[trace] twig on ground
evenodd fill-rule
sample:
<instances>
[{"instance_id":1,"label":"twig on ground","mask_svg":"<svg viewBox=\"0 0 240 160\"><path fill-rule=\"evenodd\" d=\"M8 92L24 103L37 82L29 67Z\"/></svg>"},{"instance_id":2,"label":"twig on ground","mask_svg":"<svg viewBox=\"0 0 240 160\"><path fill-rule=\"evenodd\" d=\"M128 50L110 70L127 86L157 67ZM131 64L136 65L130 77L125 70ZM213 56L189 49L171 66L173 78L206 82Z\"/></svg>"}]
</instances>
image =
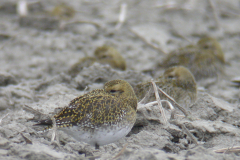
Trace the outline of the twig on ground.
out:
<instances>
[{"instance_id":1,"label":"twig on ground","mask_svg":"<svg viewBox=\"0 0 240 160\"><path fill-rule=\"evenodd\" d=\"M7 117L9 114L8 112L6 115L5 115L1 118L0 119L0 124L1 124L3 119Z\"/></svg>"},{"instance_id":2,"label":"twig on ground","mask_svg":"<svg viewBox=\"0 0 240 160\"><path fill-rule=\"evenodd\" d=\"M87 89L90 87L86 86L83 92L85 93L83 94L85 94L87 90Z\"/></svg>"},{"instance_id":3,"label":"twig on ground","mask_svg":"<svg viewBox=\"0 0 240 160\"><path fill-rule=\"evenodd\" d=\"M45 114L38 111L32 108L27 105L24 105L23 108L25 110L37 115L45 115Z\"/></svg>"},{"instance_id":4,"label":"twig on ground","mask_svg":"<svg viewBox=\"0 0 240 160\"><path fill-rule=\"evenodd\" d=\"M32 108L27 105L25 105L21 107L26 111L30 112L30 113L34 114L34 117L31 119L29 120L38 120L43 118L41 117L46 117L47 115L36 110Z\"/></svg>"},{"instance_id":5,"label":"twig on ground","mask_svg":"<svg viewBox=\"0 0 240 160\"><path fill-rule=\"evenodd\" d=\"M176 112L174 107L173 106L169 101L165 100L161 100L161 102L166 102L168 105L171 111L171 115L170 120L173 120L175 117L175 112Z\"/></svg>"},{"instance_id":6,"label":"twig on ground","mask_svg":"<svg viewBox=\"0 0 240 160\"><path fill-rule=\"evenodd\" d=\"M161 89L158 87L158 90L163 94L169 99L171 100L169 101L172 101L175 105L176 103L176 107L183 112L186 117L190 116L189 115L189 113L182 107L170 96Z\"/></svg>"},{"instance_id":7,"label":"twig on ground","mask_svg":"<svg viewBox=\"0 0 240 160\"><path fill-rule=\"evenodd\" d=\"M30 140L21 133L20 132L21 135L24 139L27 145L28 144L32 144L32 141Z\"/></svg>"},{"instance_id":8,"label":"twig on ground","mask_svg":"<svg viewBox=\"0 0 240 160\"><path fill-rule=\"evenodd\" d=\"M96 22L91 21L87 21L81 20L83 21L79 20L75 20L73 21L61 21L60 25L59 26L60 29L64 29L67 25L76 24L80 23L91 24L97 27L98 28L102 27Z\"/></svg>"},{"instance_id":9,"label":"twig on ground","mask_svg":"<svg viewBox=\"0 0 240 160\"><path fill-rule=\"evenodd\" d=\"M185 132L187 135L195 145L198 145L198 140L197 142L196 136L195 138L189 130L188 130L184 124L181 125L183 132Z\"/></svg>"},{"instance_id":10,"label":"twig on ground","mask_svg":"<svg viewBox=\"0 0 240 160\"><path fill-rule=\"evenodd\" d=\"M57 127L55 118L53 116L52 121L53 125L52 123L53 126L52 127L53 131L51 140L51 144L53 144L55 137L56 139L56 143L58 147L60 147L60 143L58 134L57 133Z\"/></svg>"},{"instance_id":11,"label":"twig on ground","mask_svg":"<svg viewBox=\"0 0 240 160\"><path fill-rule=\"evenodd\" d=\"M126 3L122 3L120 9L119 17L118 22L115 27L115 30L119 30L125 21L126 20L127 10L127 4Z\"/></svg>"},{"instance_id":12,"label":"twig on ground","mask_svg":"<svg viewBox=\"0 0 240 160\"><path fill-rule=\"evenodd\" d=\"M165 8L163 9L167 8L165 9L171 9L176 8L177 4L178 3L171 1L169 1L166 3L154 6L154 8Z\"/></svg>"},{"instance_id":13,"label":"twig on ground","mask_svg":"<svg viewBox=\"0 0 240 160\"><path fill-rule=\"evenodd\" d=\"M162 8L166 10L172 9L170 10L176 9L189 10L193 10L193 6L195 5L195 0L194 1L192 0L181 4L181 1L180 3L176 1L167 1L166 3L154 6L154 8Z\"/></svg>"},{"instance_id":14,"label":"twig on ground","mask_svg":"<svg viewBox=\"0 0 240 160\"><path fill-rule=\"evenodd\" d=\"M138 103L143 104L146 99L149 98L150 94L151 92L152 94L152 88L151 86L148 92L144 97L144 98Z\"/></svg>"},{"instance_id":15,"label":"twig on ground","mask_svg":"<svg viewBox=\"0 0 240 160\"><path fill-rule=\"evenodd\" d=\"M165 115L165 113L162 106L160 97L159 96L159 95L156 84L155 83L152 79L151 82L152 83L155 94L156 100L157 100L160 111L163 118L164 124L167 124L168 123L167 119Z\"/></svg>"},{"instance_id":16,"label":"twig on ground","mask_svg":"<svg viewBox=\"0 0 240 160\"><path fill-rule=\"evenodd\" d=\"M237 147L221 148L223 149L214 150L214 152L219 153L227 153L225 154L232 153L240 153L240 146L235 146Z\"/></svg>"},{"instance_id":17,"label":"twig on ground","mask_svg":"<svg viewBox=\"0 0 240 160\"><path fill-rule=\"evenodd\" d=\"M28 15L28 4L26 0L19 0L17 3L17 7L16 7L18 15L21 17L24 17Z\"/></svg>"},{"instance_id":18,"label":"twig on ground","mask_svg":"<svg viewBox=\"0 0 240 160\"><path fill-rule=\"evenodd\" d=\"M214 5L212 0L208 0L211 7L213 11L214 19L218 28L221 29L221 24L220 26L219 19L217 13L217 11L215 5Z\"/></svg>"},{"instance_id":19,"label":"twig on ground","mask_svg":"<svg viewBox=\"0 0 240 160\"><path fill-rule=\"evenodd\" d=\"M167 54L167 53L163 51L160 47L153 44L149 42L143 37L136 32L134 30L130 29L131 32L135 34L135 35L149 46L156 50L157 50L165 54Z\"/></svg>"},{"instance_id":20,"label":"twig on ground","mask_svg":"<svg viewBox=\"0 0 240 160\"><path fill-rule=\"evenodd\" d=\"M185 40L190 44L194 44L193 41L189 40L189 39L178 32L177 29L176 30L175 28L173 33L177 36L178 36L183 39Z\"/></svg>"},{"instance_id":21,"label":"twig on ground","mask_svg":"<svg viewBox=\"0 0 240 160\"><path fill-rule=\"evenodd\" d=\"M128 145L128 143L126 143L121 150L116 156L112 158L112 160L117 158L121 156L124 152L126 149Z\"/></svg>"}]
</instances>

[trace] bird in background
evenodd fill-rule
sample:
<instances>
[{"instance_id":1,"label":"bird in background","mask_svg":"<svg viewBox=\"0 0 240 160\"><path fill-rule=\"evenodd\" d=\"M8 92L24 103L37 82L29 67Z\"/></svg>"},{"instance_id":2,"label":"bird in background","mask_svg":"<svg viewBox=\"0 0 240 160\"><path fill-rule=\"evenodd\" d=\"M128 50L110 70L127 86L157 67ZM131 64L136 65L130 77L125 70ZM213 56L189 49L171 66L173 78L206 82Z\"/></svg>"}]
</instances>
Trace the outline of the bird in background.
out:
<instances>
[{"instance_id":1,"label":"bird in background","mask_svg":"<svg viewBox=\"0 0 240 160\"><path fill-rule=\"evenodd\" d=\"M94 63L96 62L102 64L109 64L112 68L120 70L126 70L126 62L125 60L119 52L113 47L105 45L104 45L100 47L97 47L94 53L94 56L92 57L85 57L81 59L71 67L68 71L69 74L74 77L75 76L85 67L89 67Z\"/></svg>"},{"instance_id":2,"label":"bird in background","mask_svg":"<svg viewBox=\"0 0 240 160\"><path fill-rule=\"evenodd\" d=\"M53 8L53 10L48 13L52 16L59 18L61 20L67 20L71 19L75 16L76 12L76 10L72 7L65 3L61 3L57 5Z\"/></svg>"},{"instance_id":3,"label":"bird in background","mask_svg":"<svg viewBox=\"0 0 240 160\"><path fill-rule=\"evenodd\" d=\"M120 139L128 134L132 128L136 120L137 100L136 96L131 85L127 82L123 80L113 80L106 83L105 84L103 89L97 89L76 98L71 101L68 107L64 108L60 112L53 116L55 119L57 128L61 129L65 132L70 136L81 142L85 142L96 147L97 150L100 146L108 144L116 141ZM43 125L47 126L46 130L50 130L53 126L53 122L51 118L46 120L41 120L37 125Z\"/></svg>"},{"instance_id":4,"label":"bird in background","mask_svg":"<svg viewBox=\"0 0 240 160\"><path fill-rule=\"evenodd\" d=\"M219 73L220 74L223 73L225 61L223 52L220 45L216 39L209 37L203 37L205 38L201 38L198 42L197 45L189 45L171 52L167 55L159 65L161 67L167 68L170 67L175 66L179 66L179 65L187 67L192 73L197 81L202 79L207 78L217 77Z\"/></svg>"},{"instance_id":5,"label":"bird in background","mask_svg":"<svg viewBox=\"0 0 240 160\"><path fill-rule=\"evenodd\" d=\"M197 97L197 87L194 76L192 74L186 67L180 66L175 66L177 67L173 67L166 69L164 73L158 78L155 80L156 85L169 95L178 103L183 106L188 106L196 101ZM152 82L144 82L134 86L134 90L139 101L144 98L152 86ZM147 101L148 102L156 101L155 94L152 89L152 91ZM161 100L168 100L168 99L164 94L160 93L159 92Z\"/></svg>"}]
</instances>

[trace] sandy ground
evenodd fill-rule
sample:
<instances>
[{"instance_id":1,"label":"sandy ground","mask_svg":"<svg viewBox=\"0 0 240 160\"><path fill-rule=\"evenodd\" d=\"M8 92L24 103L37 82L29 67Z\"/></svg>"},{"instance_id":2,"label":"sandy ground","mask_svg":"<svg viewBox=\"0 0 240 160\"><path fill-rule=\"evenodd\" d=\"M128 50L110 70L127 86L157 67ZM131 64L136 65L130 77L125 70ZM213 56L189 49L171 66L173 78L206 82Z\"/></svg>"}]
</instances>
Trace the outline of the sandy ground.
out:
<instances>
[{"instance_id":1,"label":"sandy ground","mask_svg":"<svg viewBox=\"0 0 240 160\"><path fill-rule=\"evenodd\" d=\"M182 0L177 3L160 8L155 6L168 3L167 1L157 0L148 0L110 1L96 0L90 1L78 0L64 1L77 11L75 17L69 20L51 18L47 11L51 10L60 2L56 0L44 0L30 7L30 16L20 19L15 10L14 1L0 0L0 119L0 159L90 159L114 159L195 159L239 159L239 152L216 153L215 150L240 146L240 123L239 88L231 86L231 79L240 75L240 56L239 52L240 36L240 2L236 0L227 1L219 0L214 4L219 22L214 21L214 13L209 1L193 0L186 1ZM141 108L138 112L138 118L135 126L126 137L112 144L101 146L99 151L85 143L76 141L59 130L60 148L51 143L51 131L43 133L39 132L39 128L32 126L36 123L29 119L36 118L43 118L43 116L38 117L23 107L26 105L50 117L58 110L68 105L69 101L78 96L83 94L86 86L88 87L87 91L102 87L105 82L116 78L124 79L133 84L149 80L153 78L145 71L153 70L156 65L169 51L197 42L199 38L206 35L216 38L222 46L227 63L225 67L225 74L220 77L217 82L199 93L197 102L188 109L196 119L192 122L186 118L180 118L168 125L163 125L161 116L156 106L149 109ZM74 79L65 73L78 59L87 56L92 56L95 48L104 44L111 44L119 51L126 60L127 66L127 71L117 71L106 65L95 64L91 67L85 68ZM127 19L120 29L114 30L118 20L121 3L127 3ZM198 146L191 140L182 127L183 123L196 139ZM87 21L87 23L76 23L65 25L60 25L71 21Z\"/></svg>"}]
</instances>

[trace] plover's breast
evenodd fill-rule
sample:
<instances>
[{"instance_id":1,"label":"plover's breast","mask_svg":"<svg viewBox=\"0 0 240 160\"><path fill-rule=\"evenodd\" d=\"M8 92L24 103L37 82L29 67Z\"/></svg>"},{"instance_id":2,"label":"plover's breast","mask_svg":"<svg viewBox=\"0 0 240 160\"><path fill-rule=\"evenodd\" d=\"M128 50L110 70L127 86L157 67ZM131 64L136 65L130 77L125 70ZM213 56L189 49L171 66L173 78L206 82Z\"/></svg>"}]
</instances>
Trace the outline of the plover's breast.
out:
<instances>
[{"instance_id":1,"label":"plover's breast","mask_svg":"<svg viewBox=\"0 0 240 160\"><path fill-rule=\"evenodd\" d=\"M115 142L116 141L122 138L127 135L130 131L134 124L133 122L128 122L130 123L127 123L119 125L113 125L91 128L83 128L79 126L75 126L68 128L61 128L63 131L70 135L75 139L80 142L82 141L94 146L97 145L101 146L104 145Z\"/></svg>"}]
</instances>

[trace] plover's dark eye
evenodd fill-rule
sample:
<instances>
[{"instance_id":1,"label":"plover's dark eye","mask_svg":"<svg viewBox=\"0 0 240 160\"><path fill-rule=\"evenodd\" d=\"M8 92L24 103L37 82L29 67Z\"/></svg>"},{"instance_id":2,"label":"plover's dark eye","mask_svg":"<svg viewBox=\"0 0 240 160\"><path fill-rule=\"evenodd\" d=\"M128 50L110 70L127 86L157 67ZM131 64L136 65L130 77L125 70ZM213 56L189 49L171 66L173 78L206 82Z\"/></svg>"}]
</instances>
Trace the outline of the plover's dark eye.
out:
<instances>
[{"instance_id":1,"label":"plover's dark eye","mask_svg":"<svg viewBox=\"0 0 240 160\"><path fill-rule=\"evenodd\" d=\"M210 45L207 45L207 44L203 46L203 49L210 49Z\"/></svg>"},{"instance_id":2,"label":"plover's dark eye","mask_svg":"<svg viewBox=\"0 0 240 160\"><path fill-rule=\"evenodd\" d=\"M175 77L173 76L169 76L166 78L172 79Z\"/></svg>"},{"instance_id":3,"label":"plover's dark eye","mask_svg":"<svg viewBox=\"0 0 240 160\"><path fill-rule=\"evenodd\" d=\"M118 91L116 90L110 90L111 93L116 93Z\"/></svg>"},{"instance_id":4,"label":"plover's dark eye","mask_svg":"<svg viewBox=\"0 0 240 160\"><path fill-rule=\"evenodd\" d=\"M99 58L106 59L111 58L111 57L107 55L103 55Z\"/></svg>"}]
</instances>

